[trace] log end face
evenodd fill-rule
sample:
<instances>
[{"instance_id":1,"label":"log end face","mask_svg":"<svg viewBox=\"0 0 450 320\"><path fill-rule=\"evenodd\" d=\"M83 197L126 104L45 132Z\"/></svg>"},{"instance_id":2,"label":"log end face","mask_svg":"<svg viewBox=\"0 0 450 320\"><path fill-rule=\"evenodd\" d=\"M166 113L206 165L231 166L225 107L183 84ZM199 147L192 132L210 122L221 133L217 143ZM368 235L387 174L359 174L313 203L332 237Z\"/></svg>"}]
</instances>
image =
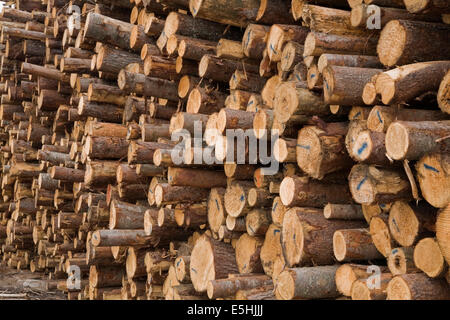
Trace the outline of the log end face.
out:
<instances>
[{"instance_id":1,"label":"log end face","mask_svg":"<svg viewBox=\"0 0 450 320\"><path fill-rule=\"evenodd\" d=\"M283 205L288 206L291 204L295 196L295 188L296 190L294 178L290 177L285 177L282 181L280 187L280 197L283 204Z\"/></svg>"},{"instance_id":2,"label":"log end face","mask_svg":"<svg viewBox=\"0 0 450 320\"><path fill-rule=\"evenodd\" d=\"M287 266L291 267L301 262L302 255L304 244L304 236L302 224L297 214L297 210L300 208L292 208L285 213L283 220L283 226L281 232L282 244L285 261Z\"/></svg>"},{"instance_id":3,"label":"log end face","mask_svg":"<svg viewBox=\"0 0 450 320\"><path fill-rule=\"evenodd\" d=\"M385 142L386 147L386 151L390 158L397 160L402 160L406 158L410 143L409 139L409 135L407 129L399 122L393 122L389 127L386 133Z\"/></svg>"},{"instance_id":4,"label":"log end face","mask_svg":"<svg viewBox=\"0 0 450 320\"><path fill-rule=\"evenodd\" d=\"M297 140L296 152L297 162L298 166L305 172L310 176L317 179L321 179L323 175L320 171L321 166L322 162L322 157L324 153L320 139L313 127L303 127L299 132Z\"/></svg>"},{"instance_id":5,"label":"log end face","mask_svg":"<svg viewBox=\"0 0 450 320\"><path fill-rule=\"evenodd\" d=\"M398 64L403 54L403 52L406 42L406 32L398 20L390 20L385 26L381 32L377 47L377 51L380 62L384 65L390 67Z\"/></svg>"},{"instance_id":6,"label":"log end face","mask_svg":"<svg viewBox=\"0 0 450 320\"><path fill-rule=\"evenodd\" d=\"M203 292L207 291L207 287L210 280L215 280L214 256L213 249L211 245L210 240L206 235L198 239L193 249L191 254L190 271L190 277L194 286L194 287L197 292Z\"/></svg>"},{"instance_id":7,"label":"log end face","mask_svg":"<svg viewBox=\"0 0 450 320\"><path fill-rule=\"evenodd\" d=\"M407 283L405 280L400 277L402 276L396 276L389 282L386 292L387 290L387 300L411 300L412 298L411 292Z\"/></svg>"},{"instance_id":8,"label":"log end face","mask_svg":"<svg viewBox=\"0 0 450 320\"><path fill-rule=\"evenodd\" d=\"M419 241L414 250L414 261L415 265L427 275L432 278L438 277L444 274L446 265L445 261L438 244L434 238L425 238Z\"/></svg>"},{"instance_id":9,"label":"log end face","mask_svg":"<svg viewBox=\"0 0 450 320\"><path fill-rule=\"evenodd\" d=\"M370 292L365 282L365 281L358 280L353 283L351 291L351 296L352 300L371 300L370 296Z\"/></svg>"},{"instance_id":10,"label":"log end face","mask_svg":"<svg viewBox=\"0 0 450 320\"><path fill-rule=\"evenodd\" d=\"M368 167L364 165L355 165L352 169L349 176L349 185L352 196L355 201L360 204L371 204L375 202L375 191L374 187L371 182L368 171Z\"/></svg>"},{"instance_id":11,"label":"log end face","mask_svg":"<svg viewBox=\"0 0 450 320\"><path fill-rule=\"evenodd\" d=\"M285 270L278 276L276 286L276 296L281 300L290 300L294 298L295 296L295 280L292 273L288 270Z\"/></svg>"},{"instance_id":12,"label":"log end face","mask_svg":"<svg viewBox=\"0 0 450 320\"><path fill-rule=\"evenodd\" d=\"M346 243L345 239L343 235L340 231L336 231L333 236L333 251L335 256L338 261L342 261L345 259L346 255Z\"/></svg>"},{"instance_id":13,"label":"log end face","mask_svg":"<svg viewBox=\"0 0 450 320\"><path fill-rule=\"evenodd\" d=\"M442 253L448 264L450 264L450 202L438 215L436 222L436 237L442 252Z\"/></svg>"},{"instance_id":14,"label":"log end face","mask_svg":"<svg viewBox=\"0 0 450 320\"><path fill-rule=\"evenodd\" d=\"M383 219L379 217L373 217L370 222L370 232L374 244L377 249L384 257L388 257L392 250L391 243L391 237L389 232L389 228Z\"/></svg>"},{"instance_id":15,"label":"log end face","mask_svg":"<svg viewBox=\"0 0 450 320\"><path fill-rule=\"evenodd\" d=\"M415 242L417 238L419 231L419 222L413 210L409 204L404 201L396 201L392 206L389 213L389 228L391 233L393 237L401 246L406 247L412 246Z\"/></svg>"}]
</instances>

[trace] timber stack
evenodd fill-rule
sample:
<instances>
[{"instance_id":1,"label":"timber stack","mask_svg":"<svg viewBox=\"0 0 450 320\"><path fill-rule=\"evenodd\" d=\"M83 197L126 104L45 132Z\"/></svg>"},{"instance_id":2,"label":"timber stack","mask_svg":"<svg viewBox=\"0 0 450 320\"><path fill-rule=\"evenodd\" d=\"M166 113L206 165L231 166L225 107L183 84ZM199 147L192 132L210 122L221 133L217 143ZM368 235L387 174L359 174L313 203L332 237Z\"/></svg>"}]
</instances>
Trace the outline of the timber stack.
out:
<instances>
[{"instance_id":1,"label":"timber stack","mask_svg":"<svg viewBox=\"0 0 450 320\"><path fill-rule=\"evenodd\" d=\"M49 285L67 293L68 299L94 300L311 299L350 299L379 300L450 299L450 11L448 1L428 0L95 0L9 0L1 13L0 112L1 170L0 237L2 265L42 273ZM243 129L246 135L239 144L230 140L229 131Z\"/></svg>"}]
</instances>

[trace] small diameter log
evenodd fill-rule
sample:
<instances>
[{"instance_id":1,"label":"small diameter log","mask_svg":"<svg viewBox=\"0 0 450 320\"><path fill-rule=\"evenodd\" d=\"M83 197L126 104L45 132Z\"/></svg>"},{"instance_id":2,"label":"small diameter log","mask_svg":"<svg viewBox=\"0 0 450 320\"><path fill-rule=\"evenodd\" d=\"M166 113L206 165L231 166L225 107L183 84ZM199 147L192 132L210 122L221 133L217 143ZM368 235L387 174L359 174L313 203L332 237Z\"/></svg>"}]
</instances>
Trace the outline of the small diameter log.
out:
<instances>
[{"instance_id":1,"label":"small diameter log","mask_svg":"<svg viewBox=\"0 0 450 320\"><path fill-rule=\"evenodd\" d=\"M290 207L296 206L323 207L328 203L347 204L352 202L350 192L345 185L311 180L295 176L291 177L285 177L282 182L280 188L280 197L284 205Z\"/></svg>"},{"instance_id":2,"label":"small diameter log","mask_svg":"<svg viewBox=\"0 0 450 320\"><path fill-rule=\"evenodd\" d=\"M270 61L277 62L281 61L283 50L284 45L289 41L294 41L303 44L307 36L309 29L305 27L296 25L275 24L271 26L270 31L268 35L266 48L268 57Z\"/></svg>"},{"instance_id":3,"label":"small diameter log","mask_svg":"<svg viewBox=\"0 0 450 320\"><path fill-rule=\"evenodd\" d=\"M102 46L97 54L96 63L96 70L116 74L117 74L124 68L128 65L134 63L140 63L141 61L140 56L136 54L130 53L127 51L119 50L107 45L102 45Z\"/></svg>"},{"instance_id":4,"label":"small diameter log","mask_svg":"<svg viewBox=\"0 0 450 320\"><path fill-rule=\"evenodd\" d=\"M416 266L413 259L414 247L402 247L398 248L394 248L388 257L387 261L389 269L393 276L406 274L419 272L419 270Z\"/></svg>"},{"instance_id":5,"label":"small diameter log","mask_svg":"<svg viewBox=\"0 0 450 320\"><path fill-rule=\"evenodd\" d=\"M374 35L363 36L349 35L339 35L328 33L314 32L310 32L306 38L304 44L304 48L303 57L314 56L318 57L324 53L356 54L373 56L376 55L376 48L378 37Z\"/></svg>"},{"instance_id":6,"label":"small diameter log","mask_svg":"<svg viewBox=\"0 0 450 320\"><path fill-rule=\"evenodd\" d=\"M381 72L380 68L378 69L334 66L328 66L323 70L324 86L324 94L325 100L328 104L349 105L363 105L362 95L365 84L371 80L372 76Z\"/></svg>"},{"instance_id":7,"label":"small diameter log","mask_svg":"<svg viewBox=\"0 0 450 320\"><path fill-rule=\"evenodd\" d=\"M116 181L117 162L113 161L90 161L86 164L86 168L84 181L85 185L90 186L98 186L113 183Z\"/></svg>"},{"instance_id":8,"label":"small diameter log","mask_svg":"<svg viewBox=\"0 0 450 320\"><path fill-rule=\"evenodd\" d=\"M328 203L324 208L323 212L326 219L332 219L353 220L364 220L364 216L360 205L346 204L336 204Z\"/></svg>"},{"instance_id":9,"label":"small diameter log","mask_svg":"<svg viewBox=\"0 0 450 320\"><path fill-rule=\"evenodd\" d=\"M255 21L257 16L260 3L259 1L253 0L235 1L231 2L223 0L214 1L212 0L194 0L189 2L189 7L191 14L195 17L216 22L227 25L230 25L238 27L245 27L250 22Z\"/></svg>"},{"instance_id":10,"label":"small diameter log","mask_svg":"<svg viewBox=\"0 0 450 320\"><path fill-rule=\"evenodd\" d=\"M284 82L276 88L275 94L273 98L274 119L282 123L286 123L294 115L310 115L325 116L330 114L329 106L323 102L323 98L317 94L312 92L300 83L296 84L296 82Z\"/></svg>"},{"instance_id":11,"label":"small diameter log","mask_svg":"<svg viewBox=\"0 0 450 320\"><path fill-rule=\"evenodd\" d=\"M209 298L212 299L223 298L227 297L234 296L238 290L243 289L248 289L272 284L272 279L265 275L239 275L238 277L225 279L213 280L209 281L207 288L207 293Z\"/></svg>"},{"instance_id":12,"label":"small diameter log","mask_svg":"<svg viewBox=\"0 0 450 320\"><path fill-rule=\"evenodd\" d=\"M355 136L349 138L353 140L352 150L348 150L351 157L356 161L365 163L369 164L388 165L390 160L386 157L385 138L385 134L381 132L373 132L369 130L364 130L360 132Z\"/></svg>"},{"instance_id":13,"label":"small diameter log","mask_svg":"<svg viewBox=\"0 0 450 320\"><path fill-rule=\"evenodd\" d=\"M96 41L110 44L124 49L128 49L130 44L130 36L133 28L133 24L128 23L99 14L91 12L87 15L83 33L83 38L88 38Z\"/></svg>"},{"instance_id":14,"label":"small diameter log","mask_svg":"<svg viewBox=\"0 0 450 320\"><path fill-rule=\"evenodd\" d=\"M346 261L367 260L382 259L383 257L378 251L372 241L371 235L367 229L342 229L335 232L333 236L333 249L335 257L339 261Z\"/></svg>"},{"instance_id":15,"label":"small diameter log","mask_svg":"<svg viewBox=\"0 0 450 320\"><path fill-rule=\"evenodd\" d=\"M435 121L448 119L446 115L438 110L431 110L409 109L392 106L374 106L370 111L367 118L367 128L373 131L380 132L386 132L390 125L395 121Z\"/></svg>"},{"instance_id":16,"label":"small diameter log","mask_svg":"<svg viewBox=\"0 0 450 320\"><path fill-rule=\"evenodd\" d=\"M284 216L288 208L284 206L279 196L278 196L273 199L273 203L271 213L272 223L279 227L281 227L283 222Z\"/></svg>"},{"instance_id":17,"label":"small diameter log","mask_svg":"<svg viewBox=\"0 0 450 320\"><path fill-rule=\"evenodd\" d=\"M383 256L388 257L394 247L394 240L389 232L388 219L388 215L382 214L374 217L370 220L370 233L372 237L372 241L378 250Z\"/></svg>"},{"instance_id":18,"label":"small diameter log","mask_svg":"<svg viewBox=\"0 0 450 320\"><path fill-rule=\"evenodd\" d=\"M402 247L409 247L415 245L417 241L425 236L430 234L430 232L435 230L434 226L435 224L437 210L425 203L420 203L420 205L410 204L404 201L395 201L392 206L389 213L389 228L392 236Z\"/></svg>"},{"instance_id":19,"label":"small diameter log","mask_svg":"<svg viewBox=\"0 0 450 320\"><path fill-rule=\"evenodd\" d=\"M418 242L414 249L414 264L422 271L428 276L432 278L437 278L445 276L448 269L448 266L441 252L438 242L433 238L424 238Z\"/></svg>"},{"instance_id":20,"label":"small diameter log","mask_svg":"<svg viewBox=\"0 0 450 320\"><path fill-rule=\"evenodd\" d=\"M93 102L89 102L86 96L82 96L79 101L78 106L78 115L83 116L88 116L98 118L108 122L121 123L122 119L123 109L115 105L109 104L101 104Z\"/></svg>"},{"instance_id":21,"label":"small diameter log","mask_svg":"<svg viewBox=\"0 0 450 320\"><path fill-rule=\"evenodd\" d=\"M448 173L448 164L450 163L450 159L449 155L444 153L445 154L428 154L421 158L416 164L417 177L419 181L421 191L423 196L428 203L437 208L445 208L450 202L450 196L448 192L444 192L450 185L450 176Z\"/></svg>"},{"instance_id":22,"label":"small diameter log","mask_svg":"<svg viewBox=\"0 0 450 320\"><path fill-rule=\"evenodd\" d=\"M263 270L260 258L260 254L261 248L263 244L263 238L259 237L253 237L245 233L239 238L239 239L236 243L236 260L238 268L240 273L244 274L251 273L262 273Z\"/></svg>"},{"instance_id":23,"label":"small diameter log","mask_svg":"<svg viewBox=\"0 0 450 320\"><path fill-rule=\"evenodd\" d=\"M353 283L351 292L351 296L352 300L386 300L387 294L386 289L393 276L389 273L380 274L378 282L374 285L373 283L368 283L368 280L357 280Z\"/></svg>"},{"instance_id":24,"label":"small diameter log","mask_svg":"<svg viewBox=\"0 0 450 320\"><path fill-rule=\"evenodd\" d=\"M355 67L364 68L374 68L379 69L383 67L376 56L364 55L341 54L335 53L325 53L320 55L318 62L318 70L322 73L325 68L332 65L337 66Z\"/></svg>"},{"instance_id":25,"label":"small diameter log","mask_svg":"<svg viewBox=\"0 0 450 320\"><path fill-rule=\"evenodd\" d=\"M450 67L450 61L431 61L411 64L399 67L382 73L377 76L375 84L376 92L380 94L382 102L387 105L402 102L406 102L429 91L436 91L439 87L442 78Z\"/></svg>"},{"instance_id":26,"label":"small diameter log","mask_svg":"<svg viewBox=\"0 0 450 320\"><path fill-rule=\"evenodd\" d=\"M263 245L261 248L260 257L261 261L264 271L264 273L275 278L278 276L281 270L278 269L282 268L285 264L285 262L283 254L283 250L281 244L281 229L273 224L272 224L267 231L265 236Z\"/></svg>"},{"instance_id":27,"label":"small diameter log","mask_svg":"<svg viewBox=\"0 0 450 320\"><path fill-rule=\"evenodd\" d=\"M169 204L174 204L182 202L194 202L203 201L207 199L209 192L210 191L202 188L191 187L187 186L174 186L167 183L163 183L156 185L154 190L155 204L158 206Z\"/></svg>"},{"instance_id":28,"label":"small diameter log","mask_svg":"<svg viewBox=\"0 0 450 320\"><path fill-rule=\"evenodd\" d=\"M179 42L178 47L178 55L183 58L198 61L200 61L204 55L215 54L217 42L187 37L183 37Z\"/></svg>"},{"instance_id":29,"label":"small diameter log","mask_svg":"<svg viewBox=\"0 0 450 320\"><path fill-rule=\"evenodd\" d=\"M332 264L334 260L333 249L333 236L336 231L341 229L350 227L359 228L364 226L364 221L328 220L324 218L322 209L302 208L292 208L284 214L282 233L281 237L284 256L286 260L286 265L290 267L297 265L307 266L308 265L323 265Z\"/></svg>"},{"instance_id":30,"label":"small diameter log","mask_svg":"<svg viewBox=\"0 0 450 320\"><path fill-rule=\"evenodd\" d=\"M221 188L212 188L209 196L207 205L208 209L208 223L211 230L218 233L220 226L225 225L226 213L224 206L224 195L227 189Z\"/></svg>"},{"instance_id":31,"label":"small diameter log","mask_svg":"<svg viewBox=\"0 0 450 320\"><path fill-rule=\"evenodd\" d=\"M387 300L446 300L450 299L450 292L448 283L443 279L433 279L422 273L413 273L411 274L400 275L393 278L389 283L387 289Z\"/></svg>"},{"instance_id":32,"label":"small diameter log","mask_svg":"<svg viewBox=\"0 0 450 320\"><path fill-rule=\"evenodd\" d=\"M351 291L353 284L356 280L363 280L373 276L373 273L379 270L381 273L385 273L389 271L386 267L382 266L370 265L348 264L343 264L337 269L335 278L338 291L342 294L346 296L351 296Z\"/></svg>"},{"instance_id":33,"label":"small diameter log","mask_svg":"<svg viewBox=\"0 0 450 320\"><path fill-rule=\"evenodd\" d=\"M168 170L168 178L169 184L176 186L189 186L201 188L207 188L222 187L226 186L226 177L223 172L215 171L207 171L200 169L196 169L178 168L170 167Z\"/></svg>"},{"instance_id":34,"label":"small diameter log","mask_svg":"<svg viewBox=\"0 0 450 320\"><path fill-rule=\"evenodd\" d=\"M229 81L229 85L231 90L240 90L252 92L260 92L263 88L266 81L258 75L238 70L236 70Z\"/></svg>"},{"instance_id":35,"label":"small diameter log","mask_svg":"<svg viewBox=\"0 0 450 320\"><path fill-rule=\"evenodd\" d=\"M245 70L246 72L253 73L257 74L259 70L258 66L251 64L243 62L228 59L220 58L210 55L204 55L201 60L199 64L199 76L221 82L228 82L233 74L237 70Z\"/></svg>"},{"instance_id":36,"label":"small diameter log","mask_svg":"<svg viewBox=\"0 0 450 320\"><path fill-rule=\"evenodd\" d=\"M207 287L210 280L224 279L231 273L238 273L234 250L230 245L217 241L205 235L196 241L196 243L192 251L190 265L190 277L196 291L201 292L207 291Z\"/></svg>"},{"instance_id":37,"label":"small diameter log","mask_svg":"<svg viewBox=\"0 0 450 320\"><path fill-rule=\"evenodd\" d=\"M147 245L151 240L152 236L147 236L144 230L98 230L93 232L91 240L93 245L102 247L117 246L132 246Z\"/></svg>"},{"instance_id":38,"label":"small diameter log","mask_svg":"<svg viewBox=\"0 0 450 320\"><path fill-rule=\"evenodd\" d=\"M136 164L138 163L143 164L147 163L148 164L153 164L153 157L156 150L161 149L171 149L171 146L164 143L151 142L131 141L129 145L128 152L128 164Z\"/></svg>"},{"instance_id":39,"label":"small diameter log","mask_svg":"<svg viewBox=\"0 0 450 320\"><path fill-rule=\"evenodd\" d=\"M388 156L395 160L401 160L405 159L412 160L417 160L426 154L437 152L445 154L449 152L450 148L450 140L446 139L440 140L450 135L450 121L420 121L416 122L408 121L394 121L389 127L386 133L386 149Z\"/></svg>"},{"instance_id":40,"label":"small diameter log","mask_svg":"<svg viewBox=\"0 0 450 320\"><path fill-rule=\"evenodd\" d=\"M276 283L276 296L281 299L285 300L300 299L312 299L335 298L340 295L336 287L335 277L338 266L319 266L313 267L293 268L283 271L279 276Z\"/></svg>"},{"instance_id":41,"label":"small diameter log","mask_svg":"<svg viewBox=\"0 0 450 320\"><path fill-rule=\"evenodd\" d=\"M261 188L253 188L248 191L247 200L250 207L260 208L263 207L271 207L273 200L273 198L267 189Z\"/></svg>"},{"instance_id":42,"label":"small diameter log","mask_svg":"<svg viewBox=\"0 0 450 320\"><path fill-rule=\"evenodd\" d=\"M274 157L277 161L281 163L296 162L297 160L297 150L296 152L297 145L297 141L294 139L284 138L280 138L275 141L273 152ZM255 124L258 114L261 115L260 109L254 119L254 131L255 129Z\"/></svg>"},{"instance_id":43,"label":"small diameter log","mask_svg":"<svg viewBox=\"0 0 450 320\"><path fill-rule=\"evenodd\" d=\"M246 27L242 41L243 52L247 57L260 60L263 56L263 52L265 52L268 32L270 31L270 27L262 25L254 24L250 24Z\"/></svg>"},{"instance_id":44,"label":"small diameter log","mask_svg":"<svg viewBox=\"0 0 450 320\"><path fill-rule=\"evenodd\" d=\"M402 65L414 62L445 60L450 58L450 54L441 48L449 41L449 26L442 24L404 20L392 20L385 25L381 33L377 48L377 52L381 63L388 67L396 65Z\"/></svg>"},{"instance_id":45,"label":"small diameter log","mask_svg":"<svg viewBox=\"0 0 450 320\"><path fill-rule=\"evenodd\" d=\"M202 88L199 87L192 89L189 95L186 108L186 111L190 113L194 113L211 114L219 111L223 108L225 104L225 100L227 95L219 91L213 89L207 88Z\"/></svg>"},{"instance_id":46,"label":"small diameter log","mask_svg":"<svg viewBox=\"0 0 450 320\"><path fill-rule=\"evenodd\" d=\"M296 154L298 166L306 173L310 176L317 179L322 179L326 174L351 167L353 163L345 150L345 146L344 142L348 127L346 123L336 123L332 124L328 124L325 130L316 126L306 126L299 131L297 142Z\"/></svg>"},{"instance_id":47,"label":"small diameter log","mask_svg":"<svg viewBox=\"0 0 450 320\"><path fill-rule=\"evenodd\" d=\"M251 236L263 236L266 232L271 224L271 220L270 211L262 209L254 209L247 214L245 218L246 220L246 227L247 233Z\"/></svg>"},{"instance_id":48,"label":"small diameter log","mask_svg":"<svg viewBox=\"0 0 450 320\"><path fill-rule=\"evenodd\" d=\"M147 207L135 205L117 200L113 200L110 205L110 210L109 229L139 229L143 228L144 224L144 214L147 208Z\"/></svg>"},{"instance_id":49,"label":"small diameter log","mask_svg":"<svg viewBox=\"0 0 450 320\"><path fill-rule=\"evenodd\" d=\"M407 200L412 198L411 191L411 187L409 181L403 173L397 170L382 168L377 168L374 166L360 164L353 166L348 179L349 179L350 190L354 200L358 203L362 204L385 203L389 203L396 200Z\"/></svg>"},{"instance_id":50,"label":"small diameter log","mask_svg":"<svg viewBox=\"0 0 450 320\"><path fill-rule=\"evenodd\" d=\"M440 212L437 217L436 226L436 237L443 256L448 264L450 264L450 239L449 235L450 231L450 204Z\"/></svg>"},{"instance_id":51,"label":"small diameter log","mask_svg":"<svg viewBox=\"0 0 450 320\"><path fill-rule=\"evenodd\" d=\"M178 101L178 91L177 84L168 80L148 77L142 74L135 73L129 72L125 70L121 70L119 74L117 79L119 88L124 91L129 93L133 92L140 95L147 96L152 96L160 98L167 99L171 101Z\"/></svg>"},{"instance_id":52,"label":"small diameter log","mask_svg":"<svg viewBox=\"0 0 450 320\"><path fill-rule=\"evenodd\" d=\"M450 72L447 71L446 75L443 78L440 84L437 97L438 103L441 110L445 113L450 114Z\"/></svg>"},{"instance_id":53,"label":"small diameter log","mask_svg":"<svg viewBox=\"0 0 450 320\"><path fill-rule=\"evenodd\" d=\"M128 152L128 142L126 139L119 137L95 137L89 136L86 140L83 148L83 152L91 159L120 159L126 157Z\"/></svg>"}]
</instances>

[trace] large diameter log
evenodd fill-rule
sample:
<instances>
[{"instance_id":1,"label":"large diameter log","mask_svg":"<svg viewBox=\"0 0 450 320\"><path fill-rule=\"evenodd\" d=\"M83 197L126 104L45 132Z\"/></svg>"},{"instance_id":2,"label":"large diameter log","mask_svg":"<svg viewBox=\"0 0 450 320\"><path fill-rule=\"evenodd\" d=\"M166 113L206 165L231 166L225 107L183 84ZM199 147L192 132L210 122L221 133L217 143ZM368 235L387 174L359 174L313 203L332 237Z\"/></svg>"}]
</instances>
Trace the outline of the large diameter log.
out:
<instances>
[{"instance_id":1,"label":"large diameter log","mask_svg":"<svg viewBox=\"0 0 450 320\"><path fill-rule=\"evenodd\" d=\"M148 77L143 74L129 72L125 70L121 70L118 76L118 85L120 89L125 91L129 93L133 92L137 94L149 97L152 96L160 98L167 99L173 101L178 101L178 88L176 83L163 79L154 78Z\"/></svg>"},{"instance_id":2,"label":"large diameter log","mask_svg":"<svg viewBox=\"0 0 450 320\"><path fill-rule=\"evenodd\" d=\"M89 38L95 41L106 43L126 49L129 49L131 31L132 33L133 24L128 23L99 14L91 12L87 15L83 33L84 38Z\"/></svg>"},{"instance_id":3,"label":"large diameter log","mask_svg":"<svg viewBox=\"0 0 450 320\"><path fill-rule=\"evenodd\" d=\"M88 116L97 118L108 122L121 123L122 121L123 109L115 105L109 104L104 104L92 102L88 101L87 96L83 96L79 99L78 108L78 115L87 117Z\"/></svg>"},{"instance_id":4,"label":"large diameter log","mask_svg":"<svg viewBox=\"0 0 450 320\"><path fill-rule=\"evenodd\" d=\"M209 281L207 288L207 294L210 299L224 298L227 297L234 296L238 290L245 289L255 288L272 284L272 279L266 275L253 275L241 276L233 278L214 280Z\"/></svg>"},{"instance_id":5,"label":"large diameter log","mask_svg":"<svg viewBox=\"0 0 450 320\"><path fill-rule=\"evenodd\" d=\"M348 127L346 123L335 123L329 125L324 129L314 126L305 126L299 131L296 148L296 153L297 163L300 168L311 177L318 179L322 179L326 174L351 167L353 163L345 149L345 137Z\"/></svg>"},{"instance_id":6,"label":"large diameter log","mask_svg":"<svg viewBox=\"0 0 450 320\"><path fill-rule=\"evenodd\" d=\"M86 164L86 168L84 181L86 185L91 186L98 186L110 184L115 182L116 178L117 162L111 161L91 161Z\"/></svg>"},{"instance_id":7,"label":"large diameter log","mask_svg":"<svg viewBox=\"0 0 450 320\"><path fill-rule=\"evenodd\" d=\"M448 283L443 279L434 279L430 278L423 273L414 273L410 274L400 275L393 278L389 283L387 289L387 300L446 300L450 299L450 291Z\"/></svg>"},{"instance_id":8,"label":"large diameter log","mask_svg":"<svg viewBox=\"0 0 450 320\"><path fill-rule=\"evenodd\" d=\"M262 59L264 52L266 48L267 35L270 30L269 26L260 25L256 24L249 24L246 29L244 33L242 44L244 53L247 57L255 59Z\"/></svg>"},{"instance_id":9,"label":"large diameter log","mask_svg":"<svg viewBox=\"0 0 450 320\"><path fill-rule=\"evenodd\" d=\"M396 248L392 250L392 251L388 257L387 262L389 269L393 276L412 273L418 272L419 270L414 263L413 256L414 251L414 247L399 247L401 248Z\"/></svg>"},{"instance_id":10,"label":"large diameter log","mask_svg":"<svg viewBox=\"0 0 450 320\"><path fill-rule=\"evenodd\" d=\"M373 166L358 164L353 167L349 176L349 180L350 190L354 200L358 203L362 204L385 203L389 203L396 200L408 200L412 198L410 183L404 174L397 170L382 168L377 168Z\"/></svg>"},{"instance_id":11,"label":"large diameter log","mask_svg":"<svg viewBox=\"0 0 450 320\"><path fill-rule=\"evenodd\" d=\"M387 105L397 103L406 102L429 91L436 91L439 87L440 83L450 66L450 61L430 61L405 65L382 73L377 76L375 84L376 92L381 94L381 99L383 103Z\"/></svg>"},{"instance_id":12,"label":"large diameter log","mask_svg":"<svg viewBox=\"0 0 450 320\"><path fill-rule=\"evenodd\" d=\"M335 276L338 265L331 266L319 266L287 269L280 274L276 282L276 296L283 300L300 299L313 299L334 298L340 295L336 287Z\"/></svg>"},{"instance_id":13,"label":"large diameter log","mask_svg":"<svg viewBox=\"0 0 450 320\"><path fill-rule=\"evenodd\" d=\"M170 167L168 170L168 178L169 184L176 186L189 186L201 188L206 188L225 187L227 184L227 178L223 172L215 171L207 171L200 169L194 169L180 168Z\"/></svg>"},{"instance_id":14,"label":"large diameter log","mask_svg":"<svg viewBox=\"0 0 450 320\"><path fill-rule=\"evenodd\" d=\"M280 195L283 205L290 207L296 206L311 207L323 207L328 203L347 204L352 202L350 192L346 186L341 184L332 183L324 181L316 181L294 176L292 177L285 177L280 186Z\"/></svg>"},{"instance_id":15,"label":"large diameter log","mask_svg":"<svg viewBox=\"0 0 450 320\"><path fill-rule=\"evenodd\" d=\"M386 291L388 284L392 278L392 275L389 273L384 273L379 275L379 279L377 285L373 286L372 284L369 285L368 281L361 280L357 280L353 283L352 287L351 296L352 300L385 300L387 296Z\"/></svg>"},{"instance_id":16,"label":"large diameter log","mask_svg":"<svg viewBox=\"0 0 450 320\"><path fill-rule=\"evenodd\" d=\"M449 172L450 156L447 154L442 154L436 153L426 155L419 160L416 164L417 178L418 178L423 197L433 206L437 208L445 208L450 202L450 196L448 192L444 192L450 187L450 176Z\"/></svg>"},{"instance_id":17,"label":"large diameter log","mask_svg":"<svg viewBox=\"0 0 450 320\"><path fill-rule=\"evenodd\" d=\"M260 258L260 254L261 248L263 244L263 239L259 237L253 237L245 233L237 240L236 245L236 260L238 268L240 273L259 273L263 272L263 270Z\"/></svg>"},{"instance_id":18,"label":"large diameter log","mask_svg":"<svg viewBox=\"0 0 450 320\"><path fill-rule=\"evenodd\" d=\"M450 151L450 140L445 138L450 135L450 121L420 121L416 122L410 121L396 121L390 125L386 133L386 149L388 156L395 160L401 160L405 159L412 160L417 160L426 154L436 152L445 154Z\"/></svg>"},{"instance_id":19,"label":"large diameter log","mask_svg":"<svg viewBox=\"0 0 450 320\"><path fill-rule=\"evenodd\" d=\"M224 0L212 1L214 0L189 0L189 8L192 15L196 17L217 22L222 24L235 26L238 27L246 27L249 22L255 21L257 16L260 5L259 1L255 0L233 0L232 2Z\"/></svg>"},{"instance_id":20,"label":"large diameter log","mask_svg":"<svg viewBox=\"0 0 450 320\"><path fill-rule=\"evenodd\" d=\"M363 105L362 95L365 84L371 80L372 76L381 72L383 70L368 68L347 67L335 66L330 66L323 69L324 87L324 96L325 100L328 104L349 105Z\"/></svg>"},{"instance_id":21,"label":"large diameter log","mask_svg":"<svg viewBox=\"0 0 450 320\"><path fill-rule=\"evenodd\" d=\"M364 221L328 220L324 218L322 209L304 208L299 208L295 207L287 211L284 216L283 222L282 235L281 234L283 251L287 266L292 267L296 265L306 266L311 265L325 265L334 263L333 244L333 235L338 230L346 228L359 228L364 226Z\"/></svg>"},{"instance_id":22,"label":"large diameter log","mask_svg":"<svg viewBox=\"0 0 450 320\"><path fill-rule=\"evenodd\" d=\"M228 277L228 274L237 273L238 271L233 248L228 244L217 241L205 235L198 239L192 251L190 263L190 277L196 291L201 292L205 292L210 280L224 279L224 278Z\"/></svg>"},{"instance_id":23,"label":"large diameter log","mask_svg":"<svg viewBox=\"0 0 450 320\"><path fill-rule=\"evenodd\" d=\"M445 60L450 58L450 52L441 49L450 41L450 27L444 24L438 24L425 22L402 20L392 20L386 24L381 33L377 48L378 55L381 63L388 67L396 65L402 65L414 62L441 60Z\"/></svg>"}]
</instances>

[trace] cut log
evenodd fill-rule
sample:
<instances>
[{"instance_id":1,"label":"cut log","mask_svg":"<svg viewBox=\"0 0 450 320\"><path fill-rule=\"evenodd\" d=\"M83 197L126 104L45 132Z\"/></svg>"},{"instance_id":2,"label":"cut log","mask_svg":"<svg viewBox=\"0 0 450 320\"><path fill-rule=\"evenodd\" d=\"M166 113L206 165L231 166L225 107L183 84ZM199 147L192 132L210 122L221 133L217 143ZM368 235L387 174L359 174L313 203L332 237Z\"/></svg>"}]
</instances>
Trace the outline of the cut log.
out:
<instances>
[{"instance_id":1,"label":"cut log","mask_svg":"<svg viewBox=\"0 0 450 320\"><path fill-rule=\"evenodd\" d=\"M389 283L387 289L387 300L446 300L450 299L450 291L447 282L443 279L432 279L428 277L423 273L415 273L411 274L400 275L393 278Z\"/></svg>"},{"instance_id":2,"label":"cut log","mask_svg":"<svg viewBox=\"0 0 450 320\"><path fill-rule=\"evenodd\" d=\"M292 267L296 265L304 266L315 265L325 265L332 264L334 260L333 249L333 234L338 230L351 227L358 228L364 226L364 222L360 221L328 220L324 218L322 209L304 208L292 208L285 213L283 221L282 236L281 234L283 253L288 267Z\"/></svg>"},{"instance_id":3,"label":"cut log","mask_svg":"<svg viewBox=\"0 0 450 320\"><path fill-rule=\"evenodd\" d=\"M422 271L428 276L432 278L437 278L445 276L448 269L448 266L441 252L440 248L436 239L432 238L424 238L418 242L414 249L414 264Z\"/></svg>"}]
</instances>

